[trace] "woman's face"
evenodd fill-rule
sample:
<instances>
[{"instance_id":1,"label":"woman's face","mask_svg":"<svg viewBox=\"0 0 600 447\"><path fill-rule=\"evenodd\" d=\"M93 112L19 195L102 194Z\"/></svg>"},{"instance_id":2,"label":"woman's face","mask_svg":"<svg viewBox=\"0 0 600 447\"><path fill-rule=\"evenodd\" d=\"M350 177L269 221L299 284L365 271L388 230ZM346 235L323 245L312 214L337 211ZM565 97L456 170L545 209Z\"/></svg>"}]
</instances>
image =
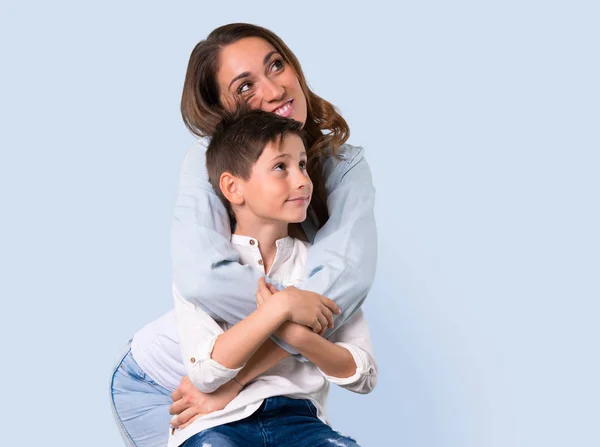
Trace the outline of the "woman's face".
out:
<instances>
[{"instance_id":1,"label":"woman's face","mask_svg":"<svg viewBox=\"0 0 600 447\"><path fill-rule=\"evenodd\" d=\"M235 106L237 100L243 100L253 109L259 109L293 119L304 124L307 117L307 106L306 99L295 71L282 57L271 44L258 37L250 37L242 39L223 48L219 56L219 63L220 67L217 74L221 102L226 108L231 109Z\"/></svg>"}]
</instances>

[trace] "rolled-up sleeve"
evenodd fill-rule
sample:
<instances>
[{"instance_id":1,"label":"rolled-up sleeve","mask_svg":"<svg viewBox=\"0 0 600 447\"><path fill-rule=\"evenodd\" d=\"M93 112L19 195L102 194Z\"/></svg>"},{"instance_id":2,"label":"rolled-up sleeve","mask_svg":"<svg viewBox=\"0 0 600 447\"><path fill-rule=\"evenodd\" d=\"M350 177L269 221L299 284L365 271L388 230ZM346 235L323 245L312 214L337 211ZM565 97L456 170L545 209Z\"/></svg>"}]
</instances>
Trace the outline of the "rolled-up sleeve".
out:
<instances>
[{"instance_id":1,"label":"rolled-up sleeve","mask_svg":"<svg viewBox=\"0 0 600 447\"><path fill-rule=\"evenodd\" d=\"M218 324L205 312L198 306L183 299L173 287L176 320L182 354L188 376L198 390L205 393L211 393L235 377L245 365L235 369L229 369L210 357L217 339L225 330Z\"/></svg>"},{"instance_id":2,"label":"rolled-up sleeve","mask_svg":"<svg viewBox=\"0 0 600 447\"><path fill-rule=\"evenodd\" d=\"M227 382L234 378L245 365L235 369L229 369L210 357L218 336L213 336L201 343L194 354L193 350L189 360L190 366L188 369L188 375L193 384L202 392L207 393L211 393Z\"/></svg>"},{"instance_id":3,"label":"rolled-up sleeve","mask_svg":"<svg viewBox=\"0 0 600 447\"><path fill-rule=\"evenodd\" d=\"M356 365L356 371L352 376L344 378L340 378L328 375L320 370L324 377L329 381L351 391L362 394L366 394L372 391L376 386L378 375L378 370L374 355L368 327L362 310L358 310L346 323L342 328L331 337L330 341L348 350L351 354Z\"/></svg>"}]
</instances>

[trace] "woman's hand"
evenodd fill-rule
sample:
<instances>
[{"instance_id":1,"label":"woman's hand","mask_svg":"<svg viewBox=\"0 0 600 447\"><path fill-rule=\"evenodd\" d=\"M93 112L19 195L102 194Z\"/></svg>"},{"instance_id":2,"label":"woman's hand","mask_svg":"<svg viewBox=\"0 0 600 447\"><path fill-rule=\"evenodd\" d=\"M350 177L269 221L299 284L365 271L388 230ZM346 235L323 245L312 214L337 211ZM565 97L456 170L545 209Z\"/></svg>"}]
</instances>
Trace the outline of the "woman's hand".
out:
<instances>
[{"instance_id":1,"label":"woman's hand","mask_svg":"<svg viewBox=\"0 0 600 447\"><path fill-rule=\"evenodd\" d=\"M277 291L271 286L266 284L264 278L260 278L259 282L256 300L259 307L271 298L285 300L289 320L295 323L310 327L316 333L322 334L327 327L333 328L333 313L339 314L341 311L335 302L323 296L313 292L296 289L295 287L288 287L282 291Z\"/></svg>"},{"instance_id":2,"label":"woman's hand","mask_svg":"<svg viewBox=\"0 0 600 447\"><path fill-rule=\"evenodd\" d=\"M169 409L169 413L177 416L170 421L173 428L185 428L198 418L203 415L225 408L241 391L241 387L236 381L232 380L210 394L200 392L195 387L189 378L186 375L181 381L179 386L171 395L173 402Z\"/></svg>"}]
</instances>

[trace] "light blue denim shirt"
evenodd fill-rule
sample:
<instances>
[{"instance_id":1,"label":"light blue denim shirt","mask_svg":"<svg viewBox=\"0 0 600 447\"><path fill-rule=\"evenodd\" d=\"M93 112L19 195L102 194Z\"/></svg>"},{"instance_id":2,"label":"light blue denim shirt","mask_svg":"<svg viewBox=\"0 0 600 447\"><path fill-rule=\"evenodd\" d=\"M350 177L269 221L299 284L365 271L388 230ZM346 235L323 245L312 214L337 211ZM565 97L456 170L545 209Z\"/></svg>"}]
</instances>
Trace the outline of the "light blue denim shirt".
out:
<instances>
[{"instance_id":1,"label":"light blue denim shirt","mask_svg":"<svg viewBox=\"0 0 600 447\"><path fill-rule=\"evenodd\" d=\"M239 255L230 242L231 230L227 211L209 182L205 159L205 141L199 139L186 154L181 171L180 186L172 227L171 244L174 287L183 298L197 304L215 320L236 324L256 309L255 296L260 272L248 265L244 266L239 263ZM335 301L343 312L335 318L335 327L326 331L324 336L328 337L356 312L367 296L375 275L377 255L377 239L374 212L375 191L370 171L362 148L346 144L339 148L340 158L326 157L322 158L329 216L327 223L318 231L315 221L309 217L302 225L312 244L309 250L306 270L307 276L300 288L316 292ZM275 339L285 349L295 354L292 348Z\"/></svg>"}]
</instances>

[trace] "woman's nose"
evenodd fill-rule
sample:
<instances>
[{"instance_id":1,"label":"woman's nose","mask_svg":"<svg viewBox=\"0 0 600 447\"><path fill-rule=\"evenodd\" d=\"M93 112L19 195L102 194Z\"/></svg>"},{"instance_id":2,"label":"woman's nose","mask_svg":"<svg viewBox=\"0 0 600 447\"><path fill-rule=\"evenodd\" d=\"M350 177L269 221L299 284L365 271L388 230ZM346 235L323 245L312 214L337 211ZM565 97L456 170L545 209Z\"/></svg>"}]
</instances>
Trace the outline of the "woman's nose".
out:
<instances>
[{"instance_id":1,"label":"woman's nose","mask_svg":"<svg viewBox=\"0 0 600 447\"><path fill-rule=\"evenodd\" d=\"M263 100L268 101L268 102L282 100L284 96L285 90L283 86L269 79L265 79L262 86Z\"/></svg>"}]
</instances>

